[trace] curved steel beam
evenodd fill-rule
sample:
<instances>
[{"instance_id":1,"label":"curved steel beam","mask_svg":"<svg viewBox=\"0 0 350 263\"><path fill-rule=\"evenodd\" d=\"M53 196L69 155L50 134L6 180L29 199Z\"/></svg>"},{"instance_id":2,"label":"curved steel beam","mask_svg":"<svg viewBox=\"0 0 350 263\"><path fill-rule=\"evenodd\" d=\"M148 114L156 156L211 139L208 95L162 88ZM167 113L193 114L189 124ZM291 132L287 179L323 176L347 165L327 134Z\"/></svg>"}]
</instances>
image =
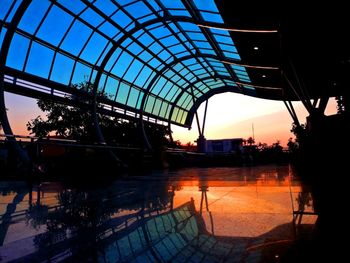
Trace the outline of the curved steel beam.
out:
<instances>
[{"instance_id":1,"label":"curved steel beam","mask_svg":"<svg viewBox=\"0 0 350 263\"><path fill-rule=\"evenodd\" d=\"M218 94L226 92L232 92L237 93L240 91L239 87L235 86L226 85L218 88L215 88L209 91L197 99L193 106L191 108L188 112L188 114L186 118L185 125L187 125L189 127L191 126L194 115L197 110L201 104L202 103L209 99L211 97Z\"/></svg>"},{"instance_id":2,"label":"curved steel beam","mask_svg":"<svg viewBox=\"0 0 350 263\"><path fill-rule=\"evenodd\" d=\"M190 89L190 85L189 85L185 87L184 87L181 91L177 96L172 104L172 107L171 107L168 119L168 122L171 122L171 118L174 110L174 108L179 100L186 90ZM249 83L239 82L235 81L237 84L249 86L256 88L263 89L282 90L282 88L273 87L261 86L253 85ZM214 77L210 76L211 77L207 77L199 79L192 83L192 85L194 85L199 82L210 79L214 79ZM215 77L222 80L232 80L232 78L227 76L226 76L219 75ZM242 93L242 91L241 89L237 89L239 90L235 93ZM257 97L256 94L252 94L251 92L250 96ZM245 89L244 91L248 92L249 94L249 90Z\"/></svg>"},{"instance_id":3,"label":"curved steel beam","mask_svg":"<svg viewBox=\"0 0 350 263\"><path fill-rule=\"evenodd\" d=\"M99 126L97 113L97 96L98 86L102 76L103 71L107 64L110 59L119 46L132 35L138 31L146 27L160 22L169 21L183 22L196 23L194 19L188 17L182 16L165 16L161 18L157 18L141 23L136 23L136 26L129 31L124 34L121 38L116 41L112 43L113 45L106 55L98 68L93 87L93 97L92 114L97 136L100 142L105 143L105 141L101 130ZM224 30L229 30L226 28L224 28L224 24L209 22L211 23L204 23L198 24L198 26L212 26L212 27ZM239 63L234 60L228 60L222 62L241 66L250 66ZM146 89L146 95L145 93L142 99L144 105L144 99L148 94ZM208 55L208 57L218 59L215 55ZM143 122L141 125L143 134L145 135L144 131L144 127ZM146 138L146 145L148 149L150 145ZM265 33L267 32L253 31L256 33ZM140 118L142 121L143 116L141 113ZM143 111L143 107L141 107L141 112ZM193 56L189 56L187 57L193 58ZM160 76L159 72L156 76ZM275 33L274 31L269 33ZM252 66L255 67L260 67L258 66Z\"/></svg>"},{"instance_id":4,"label":"curved steel beam","mask_svg":"<svg viewBox=\"0 0 350 263\"><path fill-rule=\"evenodd\" d=\"M10 47L13 38L17 27L26 11L32 1L30 0L24 0L17 9L11 21L4 37L0 52L0 120L5 134L8 141L12 142L13 147L18 154L22 162L26 165L30 165L30 159L27 152L24 151L19 145L16 140L13 136L13 132L7 116L5 100L4 95L4 71L6 64L6 60Z\"/></svg>"},{"instance_id":5,"label":"curved steel beam","mask_svg":"<svg viewBox=\"0 0 350 263\"><path fill-rule=\"evenodd\" d=\"M148 140L144 129L143 118L143 113L145 105L146 100L150 93L151 89L156 81L166 70L179 63L193 58L192 54L183 57L175 59L170 63L165 65L157 73L151 80L148 85L144 91L144 95L141 102L140 107L140 117L142 133L144 137L147 148L151 150L151 146ZM189 85L182 89L178 96L172 105L171 111L169 115L169 119L171 119L174 107L182 94L188 89L193 86L194 83L200 82L206 79L214 78L214 76L210 76L202 79L200 79L193 83L189 83ZM279 88L271 87L257 86L242 82L234 81L239 85L246 85L260 88L273 89L281 89ZM205 54L199 54L198 57L218 59L215 55ZM220 79L225 79L232 80L232 77L215 76ZM241 93L241 89L239 87L237 93ZM234 62L229 62L232 64L241 65ZM262 67L265 69L267 67Z\"/></svg>"},{"instance_id":6,"label":"curved steel beam","mask_svg":"<svg viewBox=\"0 0 350 263\"><path fill-rule=\"evenodd\" d=\"M171 123L171 119L175 106L179 100L186 90L190 88L191 85L195 85L195 84L209 79L213 79L213 77L211 75L210 77L206 77L204 78L198 79L194 82L182 89L181 91L175 99L173 103L169 113L168 121L169 125ZM231 77L219 76L220 79L227 79L231 80Z\"/></svg>"},{"instance_id":7,"label":"curved steel beam","mask_svg":"<svg viewBox=\"0 0 350 263\"><path fill-rule=\"evenodd\" d=\"M160 22L169 21L183 22L196 23L194 19L188 17L182 16L164 16L166 17L152 19L143 23L136 23L136 26L129 31L124 34L121 38L116 41L111 44L113 44L111 48L107 53L100 65L97 71L95 80L93 90L94 95L96 95L98 88L99 83L101 79L104 69L110 59L118 47L126 40L132 35L146 27ZM226 60L221 62L225 63L247 67L250 67L266 69L277 69L273 67L268 67L253 65L248 65L240 63L238 61L230 59L224 59ZM208 26L212 25L215 28L220 28L220 25L224 31L224 24L210 22L205 24ZM204 56L211 58L217 59L219 60L217 56L208 54L201 54L202 58ZM254 31L255 33L259 33L259 31Z\"/></svg>"},{"instance_id":8,"label":"curved steel beam","mask_svg":"<svg viewBox=\"0 0 350 263\"><path fill-rule=\"evenodd\" d=\"M196 102L191 108L188 112L188 114L185 122L185 126L190 127L192 123L193 117L195 112L203 102L207 100L211 97L217 94L228 92L241 93L239 87L230 85L226 85L221 87L215 88L209 91L197 99ZM262 98L260 95L255 92L255 90L247 90L246 88L244 95L248 95L252 97L261 98ZM283 90L281 89L275 89L281 91ZM169 113L169 118L171 118L171 116ZM171 109L172 111L173 113L173 109Z\"/></svg>"}]
</instances>

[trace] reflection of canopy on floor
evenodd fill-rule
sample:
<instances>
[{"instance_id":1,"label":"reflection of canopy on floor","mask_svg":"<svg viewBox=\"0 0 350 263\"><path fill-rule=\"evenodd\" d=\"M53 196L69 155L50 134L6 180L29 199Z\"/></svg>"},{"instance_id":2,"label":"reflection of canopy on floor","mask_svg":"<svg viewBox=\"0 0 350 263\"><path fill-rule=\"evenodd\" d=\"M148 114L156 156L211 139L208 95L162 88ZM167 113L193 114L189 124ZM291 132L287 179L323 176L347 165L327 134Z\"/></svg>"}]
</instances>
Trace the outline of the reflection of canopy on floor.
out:
<instances>
[{"instance_id":1,"label":"reflection of canopy on floor","mask_svg":"<svg viewBox=\"0 0 350 263\"><path fill-rule=\"evenodd\" d=\"M239 253L241 254L245 252L245 247L239 246L234 248L233 245L218 241L215 237L211 235L206 231L203 219L195 210L194 204L193 200L175 209L163 214L154 217L144 218L145 222L142 224L135 222L135 227L131 232L120 235L122 233L115 233L114 237L108 238L110 241L101 254L99 259L103 262L165 262L176 260L183 262L190 260L197 262L204 260L204 262L216 262L219 258L224 260L234 253Z\"/></svg>"},{"instance_id":2,"label":"reflection of canopy on floor","mask_svg":"<svg viewBox=\"0 0 350 263\"><path fill-rule=\"evenodd\" d=\"M254 238L217 237L208 232L201 214L195 209L194 199L174 209L159 210L150 208L126 215L112 218L97 228L96 247L99 262L162 262L177 261L184 262L191 261L216 262L234 259L239 261L244 257L260 257L260 250L247 251L248 246L264 244L267 237L274 237L274 230L261 236ZM37 261L47 260L49 258L59 260L71 257L74 252L72 246L82 244L78 236L67 236L66 230L53 232L49 231L6 244L0 249L0 253L4 260ZM22 251L15 253L18 246L22 247Z\"/></svg>"}]
</instances>

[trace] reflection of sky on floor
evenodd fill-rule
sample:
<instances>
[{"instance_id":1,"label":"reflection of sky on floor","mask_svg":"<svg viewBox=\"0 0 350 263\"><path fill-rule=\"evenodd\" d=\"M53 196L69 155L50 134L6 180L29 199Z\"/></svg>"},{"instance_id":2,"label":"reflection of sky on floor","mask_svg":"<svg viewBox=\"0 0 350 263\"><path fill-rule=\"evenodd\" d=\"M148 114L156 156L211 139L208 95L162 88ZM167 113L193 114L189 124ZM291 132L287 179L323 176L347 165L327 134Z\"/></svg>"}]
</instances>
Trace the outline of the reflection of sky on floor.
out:
<instances>
[{"instance_id":1,"label":"reflection of sky on floor","mask_svg":"<svg viewBox=\"0 0 350 263\"><path fill-rule=\"evenodd\" d=\"M151 239L161 260L177 259L181 250L187 249L185 254L196 246L197 238L206 240L202 247L201 257L212 258L224 246L229 248L220 258L225 262L229 254L236 253L231 248L241 246L239 257L247 257L247 249L257 243L293 239L292 211L298 209L297 198L302 186L294 179L288 166L266 166L264 167L220 168L193 168L170 171L154 172L146 176L135 176L116 181L109 185L101 188L79 189L64 187L62 183L43 183L39 186L34 186L31 193L25 183L0 182L0 211L0 255L5 261L21 259L44 259L40 246L48 247L47 241L58 242L64 247L71 242L78 242L78 250L82 250L79 238L75 241L79 228L86 232L92 222L100 222L103 231L97 235L104 240L103 250L113 259L116 244L124 249L122 260L132 257L144 256L150 247L140 243L138 248L132 248L133 238L146 243ZM164 251L170 248L169 239L182 244L176 252L167 258ZM212 242L218 245L218 250L213 250L213 255L207 254L205 246ZM316 216L304 216L301 224L314 223ZM76 219L72 221L67 214L72 213ZM195 255L191 252L187 257L192 260ZM150 263L155 258L147 253ZM54 256L57 251L49 246ZM52 227L60 227L52 232ZM312 211L312 207L307 207L308 211ZM74 213L74 208L80 212ZM63 233L57 230L63 228ZM143 236L148 232L148 238ZM226 237L230 240L221 239ZM70 252L70 256L75 254Z\"/></svg>"},{"instance_id":2,"label":"reflection of sky on floor","mask_svg":"<svg viewBox=\"0 0 350 263\"><path fill-rule=\"evenodd\" d=\"M240 187L209 187L207 194L209 209L212 214L215 235L223 236L252 237L261 235L271 230L275 227L282 224L289 223L292 221L292 211L289 187L283 186L269 187L259 186L255 187L251 186L242 186ZM182 190L175 193L174 203L175 207L179 204L183 203L183 200L188 200L192 197L194 198L196 207L200 208L201 193L197 187L185 186ZM204 217L208 232L212 227L206 212Z\"/></svg>"}]
</instances>

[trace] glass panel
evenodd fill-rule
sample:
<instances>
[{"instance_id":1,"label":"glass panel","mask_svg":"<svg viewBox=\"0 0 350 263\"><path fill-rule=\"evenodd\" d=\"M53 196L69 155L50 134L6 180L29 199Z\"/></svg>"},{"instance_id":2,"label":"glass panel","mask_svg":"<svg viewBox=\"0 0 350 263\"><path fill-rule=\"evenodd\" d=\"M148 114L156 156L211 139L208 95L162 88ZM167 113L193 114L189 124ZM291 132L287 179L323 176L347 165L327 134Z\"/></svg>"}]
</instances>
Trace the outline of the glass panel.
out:
<instances>
[{"instance_id":1,"label":"glass panel","mask_svg":"<svg viewBox=\"0 0 350 263\"><path fill-rule=\"evenodd\" d=\"M255 88L251 86L243 85L244 88L249 90L253 90L254 92Z\"/></svg>"},{"instance_id":2,"label":"glass panel","mask_svg":"<svg viewBox=\"0 0 350 263\"><path fill-rule=\"evenodd\" d=\"M148 96L145 109L146 112L151 113L152 111L155 100L156 99L152 96Z\"/></svg>"},{"instance_id":3,"label":"glass panel","mask_svg":"<svg viewBox=\"0 0 350 263\"><path fill-rule=\"evenodd\" d=\"M224 44L228 44L228 45L232 44L232 39L230 37L226 36L225 36L214 34L214 39L215 37L216 41Z\"/></svg>"},{"instance_id":4,"label":"glass panel","mask_svg":"<svg viewBox=\"0 0 350 263\"><path fill-rule=\"evenodd\" d=\"M174 92L175 93L171 95L173 95L171 98L170 94L166 97L169 97L169 101L171 102L175 102L174 101L179 94L180 93L180 89L178 89Z\"/></svg>"},{"instance_id":5,"label":"glass panel","mask_svg":"<svg viewBox=\"0 0 350 263\"><path fill-rule=\"evenodd\" d=\"M19 28L24 30L29 33L33 34L36 30L50 5L50 2L48 1L37 0L33 0L26 11L19 24Z\"/></svg>"},{"instance_id":6,"label":"glass panel","mask_svg":"<svg viewBox=\"0 0 350 263\"><path fill-rule=\"evenodd\" d=\"M178 107L174 107L173 113L171 117L172 122L173 121L176 121L177 116L179 112L179 108Z\"/></svg>"},{"instance_id":7,"label":"glass panel","mask_svg":"<svg viewBox=\"0 0 350 263\"><path fill-rule=\"evenodd\" d=\"M182 9L186 9L184 5L183 5L181 1L177 0L170 1L168 0L160 0L160 1L165 7L170 8Z\"/></svg>"},{"instance_id":8,"label":"glass panel","mask_svg":"<svg viewBox=\"0 0 350 263\"><path fill-rule=\"evenodd\" d=\"M106 95L112 99L113 98L114 98L119 83L120 82L115 79L116 78L109 77L108 78L106 84L105 89L104 91Z\"/></svg>"},{"instance_id":9,"label":"glass panel","mask_svg":"<svg viewBox=\"0 0 350 263\"><path fill-rule=\"evenodd\" d=\"M11 21L20 4L22 2L20 1L16 1L14 5L14 6L11 11L9 10L7 10L11 12L7 12L9 13L4 15L6 16L7 14L7 18L6 21L9 22Z\"/></svg>"},{"instance_id":10,"label":"glass panel","mask_svg":"<svg viewBox=\"0 0 350 263\"><path fill-rule=\"evenodd\" d=\"M180 42L173 36L168 36L168 37L161 39L160 42L165 46L169 46L174 45Z\"/></svg>"},{"instance_id":11,"label":"glass panel","mask_svg":"<svg viewBox=\"0 0 350 263\"><path fill-rule=\"evenodd\" d=\"M181 124L185 124L188 113L189 112L185 112L184 110L182 117L182 119L180 121Z\"/></svg>"},{"instance_id":12,"label":"glass panel","mask_svg":"<svg viewBox=\"0 0 350 263\"><path fill-rule=\"evenodd\" d=\"M136 19L151 13L151 12L149 9L143 2L139 1L137 2L126 7L125 6L126 11L127 11Z\"/></svg>"},{"instance_id":13,"label":"glass panel","mask_svg":"<svg viewBox=\"0 0 350 263\"><path fill-rule=\"evenodd\" d=\"M154 42L154 40L149 34L145 33L141 35L138 39L140 42L146 46L147 46L153 42Z\"/></svg>"},{"instance_id":14,"label":"glass panel","mask_svg":"<svg viewBox=\"0 0 350 263\"><path fill-rule=\"evenodd\" d=\"M92 30L79 21L75 21L74 25L73 25L68 34L64 40L62 45L62 49L66 50L74 55L78 55L82 49L92 32Z\"/></svg>"},{"instance_id":15,"label":"glass panel","mask_svg":"<svg viewBox=\"0 0 350 263\"><path fill-rule=\"evenodd\" d=\"M143 48L134 42L132 44L127 47L127 48L132 54L136 55L140 53L143 49Z\"/></svg>"},{"instance_id":16,"label":"glass panel","mask_svg":"<svg viewBox=\"0 0 350 263\"><path fill-rule=\"evenodd\" d=\"M80 1L64 0L58 0L57 2L61 4L71 11L76 14L80 13L86 6Z\"/></svg>"},{"instance_id":17,"label":"glass panel","mask_svg":"<svg viewBox=\"0 0 350 263\"><path fill-rule=\"evenodd\" d=\"M164 37L172 35L168 29L166 28L161 24L161 25L157 27L150 30L151 34L157 39L158 38Z\"/></svg>"},{"instance_id":18,"label":"glass panel","mask_svg":"<svg viewBox=\"0 0 350 263\"><path fill-rule=\"evenodd\" d=\"M128 24L132 22L132 21L123 11L119 10L117 13L112 16L112 19L123 28L125 28Z\"/></svg>"},{"instance_id":19,"label":"glass panel","mask_svg":"<svg viewBox=\"0 0 350 263\"><path fill-rule=\"evenodd\" d=\"M121 82L119 87L117 96L116 101L123 104L126 104L126 102L128 94L130 87L129 85L123 82Z\"/></svg>"},{"instance_id":20,"label":"glass panel","mask_svg":"<svg viewBox=\"0 0 350 263\"><path fill-rule=\"evenodd\" d=\"M150 61L149 60L149 65L153 67L154 68L156 68L162 64L158 59L154 58Z\"/></svg>"},{"instance_id":21,"label":"glass panel","mask_svg":"<svg viewBox=\"0 0 350 263\"><path fill-rule=\"evenodd\" d=\"M73 17L69 15L60 9L54 6L53 6L50 11L44 22L40 28L37 36L42 39L54 45L58 45L61 40L68 29L73 19ZM57 18L59 18L59 23L57 22Z\"/></svg>"},{"instance_id":22,"label":"glass panel","mask_svg":"<svg viewBox=\"0 0 350 263\"><path fill-rule=\"evenodd\" d=\"M227 52L223 52L225 56L231 59L240 60L240 56L236 53Z\"/></svg>"},{"instance_id":23,"label":"glass panel","mask_svg":"<svg viewBox=\"0 0 350 263\"><path fill-rule=\"evenodd\" d=\"M152 71L151 75L147 78L146 83L142 86L145 88L147 88L151 80L155 77L156 73L155 71Z\"/></svg>"},{"instance_id":24,"label":"glass panel","mask_svg":"<svg viewBox=\"0 0 350 263\"><path fill-rule=\"evenodd\" d=\"M156 0L148 0L147 2L152 6L155 11L156 9L156 11L161 9L159 5L154 1Z\"/></svg>"},{"instance_id":25,"label":"glass panel","mask_svg":"<svg viewBox=\"0 0 350 263\"><path fill-rule=\"evenodd\" d=\"M157 98L156 100L155 98L155 103L152 113L157 116L159 115L159 113L162 102L161 100Z\"/></svg>"},{"instance_id":26,"label":"glass panel","mask_svg":"<svg viewBox=\"0 0 350 263\"><path fill-rule=\"evenodd\" d=\"M108 42L106 39L99 34L95 32L91 38L90 39L81 56L81 58L93 64L95 64L97 60L103 51Z\"/></svg>"},{"instance_id":27,"label":"glass panel","mask_svg":"<svg viewBox=\"0 0 350 263\"><path fill-rule=\"evenodd\" d=\"M161 104L161 109L159 113L159 116L165 118L167 118L167 110L169 105L168 103L163 101L162 106Z\"/></svg>"},{"instance_id":28,"label":"glass panel","mask_svg":"<svg viewBox=\"0 0 350 263\"><path fill-rule=\"evenodd\" d=\"M205 10L214 12L218 12L218 10L215 4L214 0L193 0L193 1L197 8L201 10Z\"/></svg>"},{"instance_id":29,"label":"glass panel","mask_svg":"<svg viewBox=\"0 0 350 263\"><path fill-rule=\"evenodd\" d=\"M143 51L138 57L145 62L149 61L152 57L153 59L153 57L149 52L145 51Z\"/></svg>"},{"instance_id":30,"label":"glass panel","mask_svg":"<svg viewBox=\"0 0 350 263\"><path fill-rule=\"evenodd\" d=\"M161 60L165 61L166 60L170 57L171 57L171 54L165 50L162 51L162 52L158 54L158 56Z\"/></svg>"},{"instance_id":31,"label":"glass panel","mask_svg":"<svg viewBox=\"0 0 350 263\"><path fill-rule=\"evenodd\" d=\"M168 81L165 78L161 77L160 77L152 88L152 93L157 95L166 83Z\"/></svg>"},{"instance_id":32,"label":"glass panel","mask_svg":"<svg viewBox=\"0 0 350 263\"><path fill-rule=\"evenodd\" d=\"M154 53L157 53L161 51L162 50L164 49L157 43L155 43L150 46L150 50Z\"/></svg>"},{"instance_id":33,"label":"glass panel","mask_svg":"<svg viewBox=\"0 0 350 263\"><path fill-rule=\"evenodd\" d=\"M175 85L169 82L162 88L164 89L160 92L159 96L164 98L168 93L171 89L176 89L174 90L179 89L175 86L173 86Z\"/></svg>"},{"instance_id":34,"label":"glass panel","mask_svg":"<svg viewBox=\"0 0 350 263\"><path fill-rule=\"evenodd\" d=\"M201 31L198 26L192 23L184 22L179 22L178 24L180 25L183 30L188 31L194 31L201 32Z\"/></svg>"},{"instance_id":35,"label":"glass panel","mask_svg":"<svg viewBox=\"0 0 350 263\"><path fill-rule=\"evenodd\" d=\"M25 71L32 74L45 78L48 78L49 73L54 53L53 50L47 48L35 42L33 42L28 59L28 60Z\"/></svg>"},{"instance_id":36,"label":"glass panel","mask_svg":"<svg viewBox=\"0 0 350 263\"><path fill-rule=\"evenodd\" d=\"M191 97L192 96L188 96L185 100L183 104L183 107L186 107L186 109L191 109L189 108L193 105L193 101Z\"/></svg>"},{"instance_id":37,"label":"glass panel","mask_svg":"<svg viewBox=\"0 0 350 263\"><path fill-rule=\"evenodd\" d=\"M117 6L112 3L111 0L98 0L93 4L96 6L105 14L108 16L110 16L117 8Z\"/></svg>"},{"instance_id":38,"label":"glass panel","mask_svg":"<svg viewBox=\"0 0 350 263\"><path fill-rule=\"evenodd\" d=\"M169 13L174 16L184 16L191 17L188 11L186 10L169 10Z\"/></svg>"},{"instance_id":39,"label":"glass panel","mask_svg":"<svg viewBox=\"0 0 350 263\"><path fill-rule=\"evenodd\" d=\"M141 72L135 81L135 84L140 87L144 87L144 85L147 79L150 75L152 72L152 71L149 67L145 66L142 70Z\"/></svg>"},{"instance_id":40,"label":"glass panel","mask_svg":"<svg viewBox=\"0 0 350 263\"><path fill-rule=\"evenodd\" d=\"M138 74L142 68L143 64L137 60L135 60L132 64L130 68L128 70L124 77L124 79L130 82L133 82Z\"/></svg>"},{"instance_id":41,"label":"glass panel","mask_svg":"<svg viewBox=\"0 0 350 263\"><path fill-rule=\"evenodd\" d=\"M24 63L29 45L29 40L26 38L16 33L15 34L12 40L7 58L6 62L6 66L14 68L19 70L23 70Z\"/></svg>"},{"instance_id":42,"label":"glass panel","mask_svg":"<svg viewBox=\"0 0 350 263\"><path fill-rule=\"evenodd\" d=\"M99 27L99 30L108 36L108 37L112 38L120 31L117 28L110 23L106 21Z\"/></svg>"},{"instance_id":43,"label":"glass panel","mask_svg":"<svg viewBox=\"0 0 350 263\"><path fill-rule=\"evenodd\" d=\"M208 42L200 41L194 41L195 45L199 48L211 48L211 46Z\"/></svg>"},{"instance_id":44,"label":"glass panel","mask_svg":"<svg viewBox=\"0 0 350 263\"><path fill-rule=\"evenodd\" d=\"M89 8L90 9L85 10L80 16L81 18L91 25L95 27L96 27L101 24L104 20L101 16L96 13L96 12Z\"/></svg>"},{"instance_id":45,"label":"glass panel","mask_svg":"<svg viewBox=\"0 0 350 263\"><path fill-rule=\"evenodd\" d=\"M232 52L234 53L238 53L237 48L236 50L235 46L231 45L221 44L219 44L220 48L224 51Z\"/></svg>"},{"instance_id":46,"label":"glass panel","mask_svg":"<svg viewBox=\"0 0 350 263\"><path fill-rule=\"evenodd\" d=\"M109 42L107 47L104 49L103 53L100 57L97 63L97 65L101 66L100 65L104 59L111 48L112 46L111 42Z\"/></svg>"},{"instance_id":47,"label":"glass panel","mask_svg":"<svg viewBox=\"0 0 350 263\"><path fill-rule=\"evenodd\" d=\"M7 14L10 8L13 3L13 0L3 0L1 1L0 10L0 18L2 21Z\"/></svg>"},{"instance_id":48,"label":"glass panel","mask_svg":"<svg viewBox=\"0 0 350 263\"><path fill-rule=\"evenodd\" d=\"M188 97L192 98L191 97L189 94L185 93L183 94L182 95L179 100L178 99L177 105L180 105L181 106Z\"/></svg>"},{"instance_id":49,"label":"glass panel","mask_svg":"<svg viewBox=\"0 0 350 263\"><path fill-rule=\"evenodd\" d=\"M144 92L140 91L140 94L138 99L136 108L139 109L141 108L141 104L143 96L144 96Z\"/></svg>"},{"instance_id":50,"label":"glass panel","mask_svg":"<svg viewBox=\"0 0 350 263\"><path fill-rule=\"evenodd\" d=\"M136 88L131 88L129 96L127 103L128 106L135 107L137 102L137 101L140 91L135 89Z\"/></svg>"},{"instance_id":51,"label":"glass panel","mask_svg":"<svg viewBox=\"0 0 350 263\"><path fill-rule=\"evenodd\" d=\"M117 60L121 54L122 50L119 48L118 48L109 59L105 67L105 70L109 72L110 72L111 69L114 64Z\"/></svg>"},{"instance_id":52,"label":"glass panel","mask_svg":"<svg viewBox=\"0 0 350 263\"><path fill-rule=\"evenodd\" d=\"M200 49L200 53L201 52L205 54L216 55L216 52L214 50L210 49Z\"/></svg>"},{"instance_id":53,"label":"glass panel","mask_svg":"<svg viewBox=\"0 0 350 263\"><path fill-rule=\"evenodd\" d=\"M7 29L5 28L1 28L0 26L0 46L1 48L2 44L5 34L6 36Z\"/></svg>"},{"instance_id":54,"label":"glass panel","mask_svg":"<svg viewBox=\"0 0 350 263\"><path fill-rule=\"evenodd\" d=\"M185 47L181 44L179 44L168 48L169 51L173 54L178 54L183 52L186 51ZM188 53L186 54L181 54L181 56L185 56L186 55L190 53ZM178 57L181 57L177 55L175 55Z\"/></svg>"},{"instance_id":55,"label":"glass panel","mask_svg":"<svg viewBox=\"0 0 350 263\"><path fill-rule=\"evenodd\" d=\"M71 84L77 84L81 83L90 79L90 77L92 70L91 68L83 64L78 62L76 65L73 77Z\"/></svg>"},{"instance_id":56,"label":"glass panel","mask_svg":"<svg viewBox=\"0 0 350 263\"><path fill-rule=\"evenodd\" d=\"M122 53L122 54L115 65L112 69L111 72L117 76L120 77L124 74L129 65L133 60L133 57L125 52Z\"/></svg>"},{"instance_id":57,"label":"glass panel","mask_svg":"<svg viewBox=\"0 0 350 263\"><path fill-rule=\"evenodd\" d=\"M206 41L207 41L207 40L203 34L202 33L190 32L188 33L187 33L189 37L193 40Z\"/></svg>"},{"instance_id":58,"label":"glass panel","mask_svg":"<svg viewBox=\"0 0 350 263\"><path fill-rule=\"evenodd\" d=\"M177 92L180 92L180 89L179 89L174 86L170 89L170 90L168 94L166 95L165 99L169 101L171 101L174 96Z\"/></svg>"},{"instance_id":59,"label":"glass panel","mask_svg":"<svg viewBox=\"0 0 350 263\"><path fill-rule=\"evenodd\" d=\"M107 77L107 75L106 74L102 74L102 75L98 84L98 91L103 92L104 87L106 83Z\"/></svg>"},{"instance_id":60,"label":"glass panel","mask_svg":"<svg viewBox=\"0 0 350 263\"><path fill-rule=\"evenodd\" d=\"M220 15L219 14L215 14L207 12L200 12L204 20L210 22L223 23L223 21Z\"/></svg>"},{"instance_id":61,"label":"glass panel","mask_svg":"<svg viewBox=\"0 0 350 263\"><path fill-rule=\"evenodd\" d=\"M63 84L69 84L69 81L71 76L74 63L75 62L71 59L61 54L57 53L56 56L51 76L51 80L56 81Z\"/></svg>"}]
</instances>

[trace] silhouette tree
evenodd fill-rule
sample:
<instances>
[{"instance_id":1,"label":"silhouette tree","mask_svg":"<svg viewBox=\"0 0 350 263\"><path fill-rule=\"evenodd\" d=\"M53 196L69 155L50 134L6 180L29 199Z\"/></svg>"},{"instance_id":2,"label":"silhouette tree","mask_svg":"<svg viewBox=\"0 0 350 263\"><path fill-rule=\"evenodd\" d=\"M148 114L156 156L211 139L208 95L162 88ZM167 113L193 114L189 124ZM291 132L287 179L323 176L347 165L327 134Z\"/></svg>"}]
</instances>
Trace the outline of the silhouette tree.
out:
<instances>
[{"instance_id":1,"label":"silhouette tree","mask_svg":"<svg viewBox=\"0 0 350 263\"><path fill-rule=\"evenodd\" d=\"M287 144L289 152L295 152L298 148L298 144L296 140L294 142L292 137L291 136L288 140L288 143Z\"/></svg>"},{"instance_id":2,"label":"silhouette tree","mask_svg":"<svg viewBox=\"0 0 350 263\"><path fill-rule=\"evenodd\" d=\"M255 144L255 140L251 137L249 137L246 141L246 142L249 146L253 146L251 145Z\"/></svg>"},{"instance_id":3,"label":"silhouette tree","mask_svg":"<svg viewBox=\"0 0 350 263\"><path fill-rule=\"evenodd\" d=\"M337 105L337 113L340 114L344 114L345 110L344 100L343 96L336 96L335 98Z\"/></svg>"},{"instance_id":4,"label":"silhouette tree","mask_svg":"<svg viewBox=\"0 0 350 263\"><path fill-rule=\"evenodd\" d=\"M30 133L38 137L45 137L51 134L65 138L93 142L94 140L94 125L92 119L92 115L90 111L77 106L70 106L61 104L45 99L39 99L37 103L38 107L46 114L45 118L39 116L27 123L27 129ZM107 143L113 143L126 144L141 145L143 141L137 121L123 120L124 119L99 114L100 127L106 139ZM145 129L151 143L154 148L159 148L169 144L169 132L166 126L150 123L145 123ZM74 87L91 94L92 88L92 84L88 82L82 82ZM67 99L77 102L86 103L89 99L81 97L72 96ZM109 99L103 94L98 94L99 98Z\"/></svg>"}]
</instances>

